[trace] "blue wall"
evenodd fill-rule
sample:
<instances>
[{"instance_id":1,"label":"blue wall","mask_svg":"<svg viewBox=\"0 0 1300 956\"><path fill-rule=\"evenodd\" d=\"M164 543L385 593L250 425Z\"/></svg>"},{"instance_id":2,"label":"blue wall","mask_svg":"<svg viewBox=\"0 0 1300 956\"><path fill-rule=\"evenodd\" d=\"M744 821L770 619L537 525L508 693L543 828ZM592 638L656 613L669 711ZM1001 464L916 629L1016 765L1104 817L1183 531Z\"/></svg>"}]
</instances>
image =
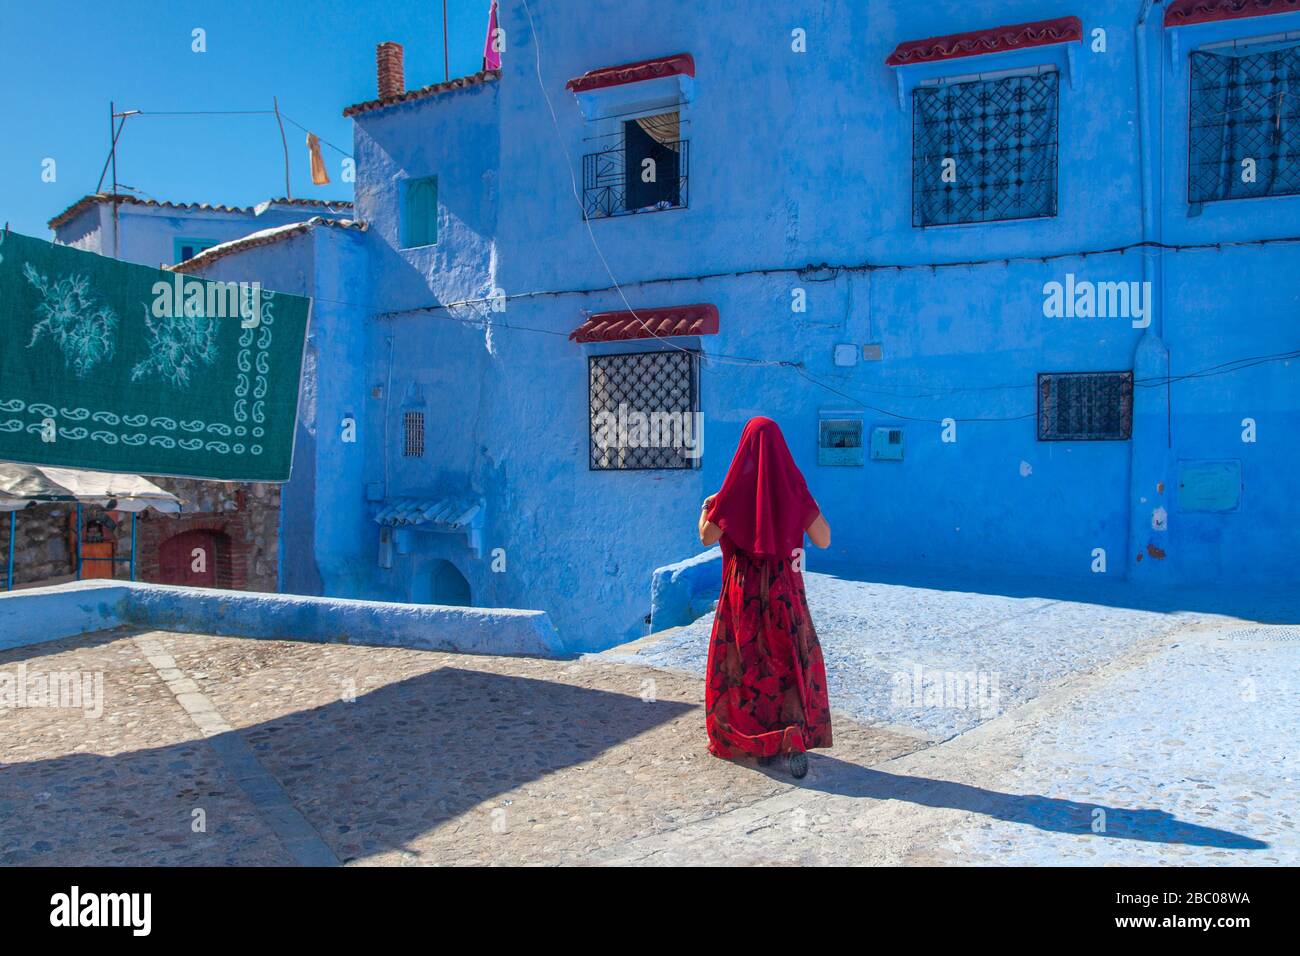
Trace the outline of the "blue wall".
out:
<instances>
[{"instance_id":1,"label":"blue wall","mask_svg":"<svg viewBox=\"0 0 1300 956\"><path fill-rule=\"evenodd\" d=\"M1103 548L1108 581L1123 577L1144 587L1296 581L1296 503L1288 481L1300 465L1293 369L1282 363L1137 389L1131 442L1038 442L1034 377L1041 372L1133 370L1140 381L1295 348L1296 245L1078 255L1144 241L1197 244L1300 235L1300 197L1213 204L1190 216L1186 198L1187 50L1199 43L1300 29L1300 14L1165 31L1160 4L1139 31L1137 0L1102 0L1083 6L1049 0L988 0L946 5L849 0L788 4L629 0L594 11L578 2L532 2L542 59L521 2L506 0L500 10L509 45L502 78L356 117L357 215L372 224L361 251L314 270L319 321L324 297L367 305L314 335L318 422L363 408L363 442L347 449L318 430L313 476L291 484L285 509L315 516L315 558L325 593L419 601L437 561L450 560L470 582L475 604L546 609L570 647L600 648L644 632L652 570L696 554L698 502L720 484L742 425L755 413L776 417L834 529L834 547L811 565L852 573L976 571L992 582L1045 574L1086 587ZM898 94L921 80L1052 64L1061 70L1058 216L1049 219L918 229L911 223L911 97ZM721 334L671 343L706 352L700 387L708 445L700 471L591 472L588 467L587 355L673 346L649 342L580 347L566 337L591 312L700 303L719 307ZM690 152L690 208L583 223L571 186L595 134L563 84L594 68L686 51L696 58L694 98L681 109ZM377 567L376 499L468 493L486 501L484 549L475 555L463 536L426 534L387 571ZM1085 42L893 70L884 61L900 41L1066 15L1082 16ZM905 460L840 469L817 465L818 414L847 407L905 431ZM1043 288L1072 274L1079 280L1153 282L1154 320L1045 318ZM1182 513L1176 497L1180 461L1240 460L1245 491L1234 513ZM439 243L419 250L399 249L402 180L439 176ZM825 262L902 266L874 271L697 277ZM427 412L426 457L402 458L401 415L408 408ZM880 343L884 360L837 368L834 346ZM612 285L592 238L626 293L531 295ZM480 301L497 289L511 297L503 313ZM1242 443L1242 418L1258 421L1258 442ZM958 419L956 443L940 441L943 418ZM791 51L792 29L806 30L807 53ZM791 312L793 289L806 290L807 312ZM1106 52L1093 52L1093 30L1105 30ZM504 570L489 565L495 548L504 549ZM931 263L988 262L933 270Z\"/></svg>"}]
</instances>

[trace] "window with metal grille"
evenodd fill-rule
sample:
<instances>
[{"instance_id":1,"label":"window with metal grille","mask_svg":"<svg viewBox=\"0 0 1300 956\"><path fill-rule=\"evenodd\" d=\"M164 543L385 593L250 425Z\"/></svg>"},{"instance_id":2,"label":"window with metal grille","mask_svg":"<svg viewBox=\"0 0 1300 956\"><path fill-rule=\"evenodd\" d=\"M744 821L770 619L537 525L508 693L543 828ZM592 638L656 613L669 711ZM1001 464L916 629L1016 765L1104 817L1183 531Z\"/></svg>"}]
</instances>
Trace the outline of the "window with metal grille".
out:
<instances>
[{"instance_id":1,"label":"window with metal grille","mask_svg":"<svg viewBox=\"0 0 1300 956\"><path fill-rule=\"evenodd\" d=\"M674 111L623 121L617 133L609 138L601 150L584 156L584 209L587 219L683 207L687 206L688 164L689 141L682 139L680 113Z\"/></svg>"},{"instance_id":2,"label":"window with metal grille","mask_svg":"<svg viewBox=\"0 0 1300 956\"><path fill-rule=\"evenodd\" d=\"M913 169L913 224L917 227L1056 216L1057 210L1058 116L1059 74L1054 70L1033 74L917 87L914 92Z\"/></svg>"},{"instance_id":3,"label":"window with metal grille","mask_svg":"<svg viewBox=\"0 0 1300 956\"><path fill-rule=\"evenodd\" d=\"M1043 441L1121 441L1130 439L1132 429L1133 376L1132 372L1094 372L1090 373L1039 373L1038 378L1038 440Z\"/></svg>"},{"instance_id":4,"label":"window with metal grille","mask_svg":"<svg viewBox=\"0 0 1300 956\"><path fill-rule=\"evenodd\" d=\"M1300 192L1300 44L1294 43L1285 46L1230 48L1194 51L1190 56L1188 201L1192 203L1296 194Z\"/></svg>"},{"instance_id":5,"label":"window with metal grille","mask_svg":"<svg viewBox=\"0 0 1300 956\"><path fill-rule=\"evenodd\" d=\"M844 419L822 418L819 423L818 464L826 466L850 467L863 465L863 422L857 419Z\"/></svg>"},{"instance_id":6,"label":"window with metal grille","mask_svg":"<svg viewBox=\"0 0 1300 956\"><path fill-rule=\"evenodd\" d=\"M404 416L404 436L403 457L423 457L425 449L425 419L424 412L418 411L405 411Z\"/></svg>"},{"instance_id":7,"label":"window with metal grille","mask_svg":"<svg viewBox=\"0 0 1300 956\"><path fill-rule=\"evenodd\" d=\"M698 352L668 351L589 356L589 387L590 427L589 466L591 470L688 469L698 467L703 446L702 423L699 413Z\"/></svg>"}]
</instances>

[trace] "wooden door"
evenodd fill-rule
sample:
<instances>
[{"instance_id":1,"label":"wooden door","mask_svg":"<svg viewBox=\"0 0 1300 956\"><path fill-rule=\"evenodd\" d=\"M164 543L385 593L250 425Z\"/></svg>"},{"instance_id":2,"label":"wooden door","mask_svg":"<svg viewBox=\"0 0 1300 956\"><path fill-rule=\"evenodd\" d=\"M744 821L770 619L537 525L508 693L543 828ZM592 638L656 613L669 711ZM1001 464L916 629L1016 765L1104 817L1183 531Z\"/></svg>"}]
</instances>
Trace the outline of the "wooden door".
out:
<instances>
[{"instance_id":1,"label":"wooden door","mask_svg":"<svg viewBox=\"0 0 1300 956\"><path fill-rule=\"evenodd\" d=\"M205 530L191 530L176 535L164 541L159 548L159 583L200 587L216 587L219 552L222 543L221 538L216 532Z\"/></svg>"}]
</instances>

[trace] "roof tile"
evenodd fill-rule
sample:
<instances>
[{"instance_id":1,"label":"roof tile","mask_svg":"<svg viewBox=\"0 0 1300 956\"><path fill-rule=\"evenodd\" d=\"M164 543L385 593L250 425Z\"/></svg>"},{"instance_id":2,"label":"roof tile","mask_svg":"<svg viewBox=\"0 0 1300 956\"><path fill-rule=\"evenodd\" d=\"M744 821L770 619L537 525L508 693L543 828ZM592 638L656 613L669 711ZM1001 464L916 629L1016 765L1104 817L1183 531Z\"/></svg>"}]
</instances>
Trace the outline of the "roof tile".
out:
<instances>
[{"instance_id":1,"label":"roof tile","mask_svg":"<svg viewBox=\"0 0 1300 956\"><path fill-rule=\"evenodd\" d=\"M478 86L499 79L501 75L501 70L487 70L445 82L432 84L393 96L382 97L349 106L343 110L343 116L347 117L382 109L392 106L421 100L447 92Z\"/></svg>"},{"instance_id":2,"label":"roof tile","mask_svg":"<svg viewBox=\"0 0 1300 956\"><path fill-rule=\"evenodd\" d=\"M924 62L931 62L1082 40L1082 23L1078 17L1070 16L1049 20L1038 21L900 43L886 60L888 66L901 66Z\"/></svg>"},{"instance_id":3,"label":"roof tile","mask_svg":"<svg viewBox=\"0 0 1300 956\"><path fill-rule=\"evenodd\" d=\"M686 306L593 314L568 336L571 340L581 343L631 340L675 336L685 336L717 334L721 326L717 307L708 303Z\"/></svg>"},{"instance_id":4,"label":"roof tile","mask_svg":"<svg viewBox=\"0 0 1300 956\"><path fill-rule=\"evenodd\" d=\"M48 221L49 228L55 229L69 221L85 209L97 204L115 202L120 205L135 205L162 208L213 212L244 215L255 215L258 207L245 207L203 203L183 203L143 198L128 194L115 194L100 192L83 197ZM282 204L323 208L352 208L352 202L339 200L303 199L269 199L268 204Z\"/></svg>"},{"instance_id":5,"label":"roof tile","mask_svg":"<svg viewBox=\"0 0 1300 956\"><path fill-rule=\"evenodd\" d=\"M565 87L576 94L596 89L615 86L673 75L695 76L695 65L692 55L687 52L673 55L596 69L568 81Z\"/></svg>"},{"instance_id":6,"label":"roof tile","mask_svg":"<svg viewBox=\"0 0 1300 956\"><path fill-rule=\"evenodd\" d=\"M1282 13L1300 12L1300 0L1174 0L1166 10L1163 25L1170 27Z\"/></svg>"}]
</instances>

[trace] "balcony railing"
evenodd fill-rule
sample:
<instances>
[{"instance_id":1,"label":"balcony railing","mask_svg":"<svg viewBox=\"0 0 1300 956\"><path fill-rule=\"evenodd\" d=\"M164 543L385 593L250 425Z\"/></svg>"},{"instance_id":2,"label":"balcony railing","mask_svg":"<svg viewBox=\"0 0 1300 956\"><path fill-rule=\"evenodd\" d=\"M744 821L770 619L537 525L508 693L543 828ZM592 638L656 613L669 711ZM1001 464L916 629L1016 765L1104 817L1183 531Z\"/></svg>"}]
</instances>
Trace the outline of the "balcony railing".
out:
<instances>
[{"instance_id":1,"label":"balcony railing","mask_svg":"<svg viewBox=\"0 0 1300 956\"><path fill-rule=\"evenodd\" d=\"M659 145L652 157L633 157L634 168L630 170L627 149L621 141L602 151L585 155L583 166L583 196L585 217L590 219L686 207L688 203L688 169L689 141L680 140ZM655 182L646 183L641 180L641 163L646 158L655 158Z\"/></svg>"}]
</instances>

